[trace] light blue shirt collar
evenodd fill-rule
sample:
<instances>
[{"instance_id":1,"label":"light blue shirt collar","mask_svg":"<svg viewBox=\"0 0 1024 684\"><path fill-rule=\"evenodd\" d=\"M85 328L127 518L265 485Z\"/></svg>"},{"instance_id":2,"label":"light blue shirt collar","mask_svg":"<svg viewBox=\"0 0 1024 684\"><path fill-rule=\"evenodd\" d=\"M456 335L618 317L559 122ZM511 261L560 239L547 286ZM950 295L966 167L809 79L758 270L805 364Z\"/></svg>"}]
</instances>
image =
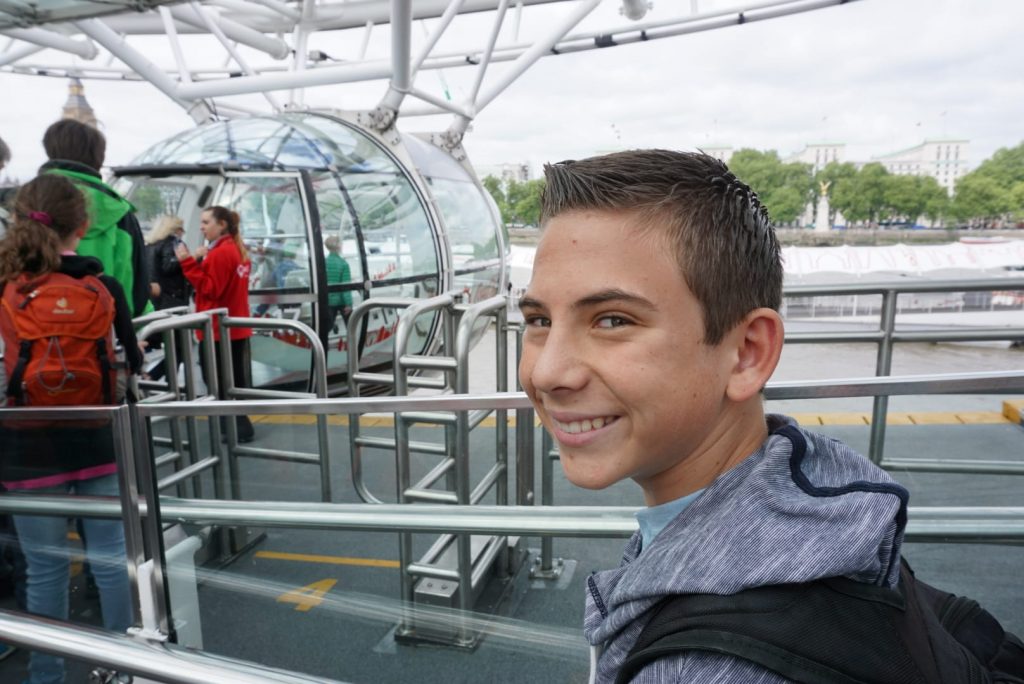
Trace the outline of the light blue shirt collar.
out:
<instances>
[{"instance_id":1,"label":"light blue shirt collar","mask_svg":"<svg viewBox=\"0 0 1024 684\"><path fill-rule=\"evenodd\" d=\"M693 501L704 491L701 489L683 497L661 504L639 510L635 515L638 521L642 537L641 552L649 546L661 531Z\"/></svg>"}]
</instances>

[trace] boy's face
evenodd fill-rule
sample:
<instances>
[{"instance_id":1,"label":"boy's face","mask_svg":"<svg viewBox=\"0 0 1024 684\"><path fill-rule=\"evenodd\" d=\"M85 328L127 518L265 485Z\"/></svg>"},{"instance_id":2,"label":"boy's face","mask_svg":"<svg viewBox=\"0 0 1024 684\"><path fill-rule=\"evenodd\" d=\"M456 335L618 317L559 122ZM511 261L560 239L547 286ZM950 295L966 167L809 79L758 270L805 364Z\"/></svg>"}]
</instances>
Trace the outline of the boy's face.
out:
<instances>
[{"instance_id":1,"label":"boy's face","mask_svg":"<svg viewBox=\"0 0 1024 684\"><path fill-rule=\"evenodd\" d=\"M636 228L637 217L629 212L571 212L550 219L536 253L531 282L521 304L527 324L519 373L523 386L560 449L562 465L569 480L579 486L599 490L629 476L643 487L648 504L662 503L691 492L695 472L712 467L729 438L725 388L736 359L728 344L705 345L701 306L685 283L667 240Z\"/></svg>"}]
</instances>

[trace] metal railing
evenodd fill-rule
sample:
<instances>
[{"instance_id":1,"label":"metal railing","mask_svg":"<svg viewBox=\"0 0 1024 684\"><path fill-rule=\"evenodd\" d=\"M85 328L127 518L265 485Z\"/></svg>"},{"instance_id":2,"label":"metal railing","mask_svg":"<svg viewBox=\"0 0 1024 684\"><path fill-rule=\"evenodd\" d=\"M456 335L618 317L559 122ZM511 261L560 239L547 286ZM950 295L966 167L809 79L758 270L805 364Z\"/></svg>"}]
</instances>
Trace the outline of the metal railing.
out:
<instances>
[{"instance_id":1,"label":"metal railing","mask_svg":"<svg viewBox=\"0 0 1024 684\"><path fill-rule=\"evenodd\" d=\"M274 415L312 414L319 416L381 412L517 410L531 406L523 393L416 397L211 401L187 401L164 404L78 409L3 409L3 420L26 419L76 420L110 418L121 485L121 499L0 494L0 511L40 515L118 517L125 521L127 557L132 588L136 633L147 640L174 640L164 573L163 524L169 522L319 529L479 535L598 538L629 536L636 528L633 508L528 506L352 504L193 500L159 497L154 465L141 441L146 431L138 428L153 416L214 418L252 412ZM969 392L1024 393L1024 372L1010 372L833 380L823 383L772 383L765 390L767 398L795 398L956 393ZM911 541L1011 543L1024 542L1024 507L911 507L905 538ZM74 657L79 652L47 636L45 649ZM93 661L119 666L103 647L92 653ZM140 601L150 596L152 621L143 622ZM13 628L10 616L0 612L0 638ZM153 573L140 580L139 567L152 559Z\"/></svg>"},{"instance_id":2,"label":"metal railing","mask_svg":"<svg viewBox=\"0 0 1024 684\"><path fill-rule=\"evenodd\" d=\"M496 410L480 409L462 412L394 411L394 439L360 435L359 421L349 421L353 483L363 501L381 505L382 500L370 492L363 479L363 447L395 449L396 497L397 503L428 502L468 505L480 502L493 488L499 506L508 503L508 418L505 409L497 409L495 436L495 462L474 487L470 471L470 432ZM397 396L406 396L411 388L427 388L440 391L469 392L469 355L482 318L493 317L501 336L496 339L496 391L507 391L508 360L507 339L504 332L507 324L507 298L499 295L471 305L461 305L462 293L449 292L425 300L376 299L363 302L353 313L348 322L350 340L368 313L376 308L401 310L392 341L392 374L360 372L360 360L354 353L349 355L349 396L358 396L361 384L391 384ZM425 578L457 581L460 614L468 614L474 600L474 578L500 558L508 543L504 537L490 537L475 556L471 535L440 535L418 561L413 562L413 534L399 533L400 593L404 607L412 607L418 579ZM419 319L427 314L439 317L441 354L411 354L407 352ZM441 426L444 431L444 444L412 441L409 428L418 424ZM414 452L442 457L414 484L411 475L411 457ZM416 634L413 612L407 609L397 633L406 638ZM454 638L459 645L472 645L474 638L463 624ZM455 543L455 567L445 567L444 557ZM419 372L439 372L441 377L423 377ZM444 477L445 489L433 488Z\"/></svg>"},{"instance_id":3,"label":"metal railing","mask_svg":"<svg viewBox=\"0 0 1024 684\"><path fill-rule=\"evenodd\" d=\"M236 387L234 383L230 344L221 344L221 373L225 396L238 399L253 399L268 398L289 399L302 396L321 398L326 398L328 389L326 352L320 338L313 329L300 321L270 318L232 317L221 315L217 317L220 339L228 339L230 328L249 328L257 330L287 330L298 334L308 342L312 358L311 383L312 393L303 393L291 391ZM232 475L232 498L241 500L240 481L238 474L238 460L240 456L315 465L319 468L321 500L327 502L332 500L327 416L316 416L317 451L312 453L280 449L272 449L238 444L237 423L233 420L227 420L228 459ZM213 311L210 313L226 313L226 309Z\"/></svg>"},{"instance_id":4,"label":"metal railing","mask_svg":"<svg viewBox=\"0 0 1024 684\"><path fill-rule=\"evenodd\" d=\"M876 376L888 376L891 371L894 344L900 342L945 342L992 341L1024 339L1024 327L993 327L929 326L935 328L927 331L896 331L898 297L902 294L1024 290L1024 278L1003 278L999 279L932 280L917 282L865 283L837 285L793 285L785 288L784 294L786 298L850 295L881 295L878 329L865 331L787 333L784 341L789 344L828 343L873 343L877 345ZM877 464L883 463L885 434L888 410L888 396L876 395L873 402L868 457Z\"/></svg>"},{"instance_id":5,"label":"metal railing","mask_svg":"<svg viewBox=\"0 0 1024 684\"><path fill-rule=\"evenodd\" d=\"M168 684L304 684L329 684L335 680L310 677L221 656L215 656L163 643L78 625L71 626L49 619L0 610L0 641L20 647L75 659Z\"/></svg>"}]
</instances>

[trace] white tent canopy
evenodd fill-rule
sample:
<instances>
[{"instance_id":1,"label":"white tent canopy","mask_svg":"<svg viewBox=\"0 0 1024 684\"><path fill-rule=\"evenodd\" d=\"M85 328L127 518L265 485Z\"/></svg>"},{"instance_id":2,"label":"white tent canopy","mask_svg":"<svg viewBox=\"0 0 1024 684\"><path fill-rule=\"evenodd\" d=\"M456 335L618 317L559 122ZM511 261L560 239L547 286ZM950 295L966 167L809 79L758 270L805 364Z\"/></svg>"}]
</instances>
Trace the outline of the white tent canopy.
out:
<instances>
[{"instance_id":1,"label":"white tent canopy","mask_svg":"<svg viewBox=\"0 0 1024 684\"><path fill-rule=\"evenodd\" d=\"M978 243L961 242L938 245L914 245L811 247L792 246L783 248L783 258L786 277L799 278L831 273L849 274L858 277L871 274L892 273L923 275L940 271L967 271L997 270L1013 266L1024 266L1024 239ZM514 287L524 287L528 284L535 253L535 247L512 246L510 265Z\"/></svg>"}]
</instances>

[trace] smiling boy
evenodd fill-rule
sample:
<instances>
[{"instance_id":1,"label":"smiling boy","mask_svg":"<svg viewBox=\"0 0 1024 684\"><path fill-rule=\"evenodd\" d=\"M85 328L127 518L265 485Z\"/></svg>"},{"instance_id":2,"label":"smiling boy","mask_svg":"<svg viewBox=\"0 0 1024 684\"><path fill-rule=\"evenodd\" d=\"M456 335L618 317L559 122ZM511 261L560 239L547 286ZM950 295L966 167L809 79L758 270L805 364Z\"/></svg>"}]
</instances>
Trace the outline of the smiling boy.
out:
<instances>
[{"instance_id":1,"label":"smiling boy","mask_svg":"<svg viewBox=\"0 0 1024 684\"><path fill-rule=\"evenodd\" d=\"M591 681L612 682L662 598L677 594L732 594L749 588L841 577L876 586L896 586L907 495L887 474L839 442L799 429L791 419L764 414L761 391L778 363L783 341L781 252L768 215L753 192L716 159L703 154L645 150L548 165L542 207L543 234L535 256L532 280L520 303L527 325L520 371L520 381L558 445L566 477L577 486L597 490L629 477L640 485L648 508L638 514L640 529L628 543L621 567L588 577L584 632L597 658ZM632 682L732 682L771 684L790 680L748 660L707 650L691 650L659 658L639 670Z\"/></svg>"}]
</instances>

